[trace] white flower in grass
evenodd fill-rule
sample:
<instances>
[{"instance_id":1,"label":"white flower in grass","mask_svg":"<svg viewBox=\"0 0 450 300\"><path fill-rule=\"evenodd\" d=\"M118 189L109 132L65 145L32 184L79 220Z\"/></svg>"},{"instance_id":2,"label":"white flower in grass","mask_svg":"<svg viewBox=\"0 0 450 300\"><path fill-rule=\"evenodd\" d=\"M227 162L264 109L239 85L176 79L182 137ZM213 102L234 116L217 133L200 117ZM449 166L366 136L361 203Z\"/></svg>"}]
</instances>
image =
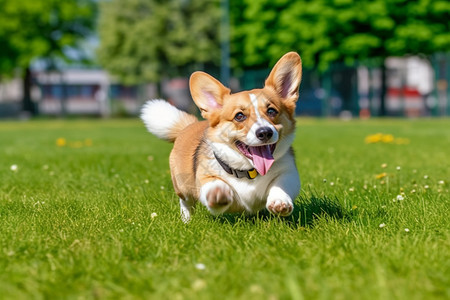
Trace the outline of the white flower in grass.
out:
<instances>
[{"instance_id":1,"label":"white flower in grass","mask_svg":"<svg viewBox=\"0 0 450 300\"><path fill-rule=\"evenodd\" d=\"M147 185L149 182L149 180L147 179L144 181Z\"/></svg>"},{"instance_id":2,"label":"white flower in grass","mask_svg":"<svg viewBox=\"0 0 450 300\"><path fill-rule=\"evenodd\" d=\"M35 202L33 206L35 207L38 206L38 207L43 205L44 203L45 205L45 202L37 201L36 204Z\"/></svg>"},{"instance_id":3,"label":"white flower in grass","mask_svg":"<svg viewBox=\"0 0 450 300\"><path fill-rule=\"evenodd\" d=\"M401 195L397 195L396 199L397 201L401 201L405 199L404 196L405 195L399 194Z\"/></svg>"},{"instance_id":4,"label":"white flower in grass","mask_svg":"<svg viewBox=\"0 0 450 300\"><path fill-rule=\"evenodd\" d=\"M429 186L427 185L424 186L425 189L429 189Z\"/></svg>"},{"instance_id":5,"label":"white flower in grass","mask_svg":"<svg viewBox=\"0 0 450 300\"><path fill-rule=\"evenodd\" d=\"M160 186L160 189L163 190L166 188L164 186Z\"/></svg>"},{"instance_id":6,"label":"white flower in grass","mask_svg":"<svg viewBox=\"0 0 450 300\"><path fill-rule=\"evenodd\" d=\"M446 183L442 180L441 179L438 183L438 184L443 185Z\"/></svg>"},{"instance_id":7,"label":"white flower in grass","mask_svg":"<svg viewBox=\"0 0 450 300\"><path fill-rule=\"evenodd\" d=\"M18 170L18 166L16 164L12 164L14 165L11 165L10 170L14 172L16 172Z\"/></svg>"},{"instance_id":8,"label":"white flower in grass","mask_svg":"<svg viewBox=\"0 0 450 300\"><path fill-rule=\"evenodd\" d=\"M409 232L411 231L407 228L405 228L404 231L408 233Z\"/></svg>"},{"instance_id":9,"label":"white flower in grass","mask_svg":"<svg viewBox=\"0 0 450 300\"><path fill-rule=\"evenodd\" d=\"M400 171L401 169L400 165L399 167L398 165L396 168L397 171Z\"/></svg>"},{"instance_id":10,"label":"white flower in grass","mask_svg":"<svg viewBox=\"0 0 450 300\"><path fill-rule=\"evenodd\" d=\"M354 192L355 188L354 190L354 187L353 187L349 188L350 193L351 192Z\"/></svg>"},{"instance_id":11,"label":"white flower in grass","mask_svg":"<svg viewBox=\"0 0 450 300\"><path fill-rule=\"evenodd\" d=\"M334 186L334 182L330 182L330 186Z\"/></svg>"},{"instance_id":12,"label":"white flower in grass","mask_svg":"<svg viewBox=\"0 0 450 300\"><path fill-rule=\"evenodd\" d=\"M206 268L206 266L202 263L197 263L196 265L195 263L195 268L198 270L205 270Z\"/></svg>"},{"instance_id":13,"label":"white flower in grass","mask_svg":"<svg viewBox=\"0 0 450 300\"><path fill-rule=\"evenodd\" d=\"M424 175L424 179L428 179L430 177L428 175Z\"/></svg>"},{"instance_id":14,"label":"white flower in grass","mask_svg":"<svg viewBox=\"0 0 450 300\"><path fill-rule=\"evenodd\" d=\"M387 226L386 225L385 223L381 223L379 226L379 228L383 228Z\"/></svg>"},{"instance_id":15,"label":"white flower in grass","mask_svg":"<svg viewBox=\"0 0 450 300\"><path fill-rule=\"evenodd\" d=\"M151 219L153 219L157 217L157 213L156 212L152 212L154 213L151 213L150 217L151 215Z\"/></svg>"}]
</instances>

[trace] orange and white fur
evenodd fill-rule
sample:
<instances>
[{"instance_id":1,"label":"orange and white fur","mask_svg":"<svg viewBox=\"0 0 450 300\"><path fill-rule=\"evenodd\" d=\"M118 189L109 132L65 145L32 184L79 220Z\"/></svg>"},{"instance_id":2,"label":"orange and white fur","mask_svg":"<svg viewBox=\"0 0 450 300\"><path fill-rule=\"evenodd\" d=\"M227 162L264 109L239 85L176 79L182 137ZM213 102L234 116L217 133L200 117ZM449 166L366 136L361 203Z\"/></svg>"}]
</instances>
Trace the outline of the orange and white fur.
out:
<instances>
[{"instance_id":1,"label":"orange and white fur","mask_svg":"<svg viewBox=\"0 0 450 300\"><path fill-rule=\"evenodd\" d=\"M194 72L190 78L190 88L193 99L206 121L198 121L197 118L178 109L163 100L150 100L143 107L141 117L149 131L158 137L173 142L174 146L170 156L171 175L175 191L180 199L181 216L184 222L189 222L197 202L201 203L213 214L244 212L252 214L266 208L274 215L288 216L293 212L294 201L300 190L300 181L291 146L295 133L295 109L301 77L302 69L300 56L293 51L284 55L277 63L266 80L264 88L241 92L233 94L217 80L204 72Z\"/></svg>"}]
</instances>

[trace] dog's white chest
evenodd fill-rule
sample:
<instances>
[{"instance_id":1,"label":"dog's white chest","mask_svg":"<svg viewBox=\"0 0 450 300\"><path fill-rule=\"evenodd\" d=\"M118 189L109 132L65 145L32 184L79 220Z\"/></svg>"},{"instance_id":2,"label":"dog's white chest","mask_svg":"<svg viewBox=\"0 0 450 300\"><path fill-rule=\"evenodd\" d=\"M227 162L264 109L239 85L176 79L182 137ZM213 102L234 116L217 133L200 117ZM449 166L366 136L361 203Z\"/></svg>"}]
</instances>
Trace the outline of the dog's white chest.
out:
<instances>
[{"instance_id":1,"label":"dog's white chest","mask_svg":"<svg viewBox=\"0 0 450 300\"><path fill-rule=\"evenodd\" d=\"M245 208L245 210L252 213L260 210L264 208L265 206L268 193L268 188L273 177L267 176L262 176L258 175L255 179L237 178L230 178L229 181L230 186L234 189L238 203Z\"/></svg>"},{"instance_id":2,"label":"dog's white chest","mask_svg":"<svg viewBox=\"0 0 450 300\"><path fill-rule=\"evenodd\" d=\"M292 155L287 154L274 163L274 164L269 172L264 176L258 175L255 179L237 178L232 175L227 174L226 179L227 183L234 189L236 196L236 200L247 212L254 213L264 208L266 204L270 190L274 186L274 182L283 189L290 194L295 197L300 187L298 174Z\"/></svg>"}]
</instances>

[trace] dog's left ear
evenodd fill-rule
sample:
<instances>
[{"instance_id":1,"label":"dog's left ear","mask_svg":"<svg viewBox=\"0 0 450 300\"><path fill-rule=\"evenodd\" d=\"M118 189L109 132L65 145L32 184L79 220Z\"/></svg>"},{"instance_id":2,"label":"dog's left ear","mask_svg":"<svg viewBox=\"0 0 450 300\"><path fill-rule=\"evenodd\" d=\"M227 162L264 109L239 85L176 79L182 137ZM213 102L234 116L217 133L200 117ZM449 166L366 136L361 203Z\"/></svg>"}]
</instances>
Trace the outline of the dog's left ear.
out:
<instances>
[{"instance_id":1,"label":"dog's left ear","mask_svg":"<svg viewBox=\"0 0 450 300\"><path fill-rule=\"evenodd\" d=\"M298 98L298 91L301 80L302 74L302 64L300 56L295 52L289 52L282 57L276 64L273 68L271 72L265 82L265 86L273 88L278 95L282 98L296 102Z\"/></svg>"},{"instance_id":2,"label":"dog's left ear","mask_svg":"<svg viewBox=\"0 0 450 300\"><path fill-rule=\"evenodd\" d=\"M223 102L224 97L230 94L230 90L221 84L218 80L204 72L197 71L192 74L190 78L190 90L194 101L200 110L202 115L206 119L210 119L213 114L222 108Z\"/></svg>"}]
</instances>

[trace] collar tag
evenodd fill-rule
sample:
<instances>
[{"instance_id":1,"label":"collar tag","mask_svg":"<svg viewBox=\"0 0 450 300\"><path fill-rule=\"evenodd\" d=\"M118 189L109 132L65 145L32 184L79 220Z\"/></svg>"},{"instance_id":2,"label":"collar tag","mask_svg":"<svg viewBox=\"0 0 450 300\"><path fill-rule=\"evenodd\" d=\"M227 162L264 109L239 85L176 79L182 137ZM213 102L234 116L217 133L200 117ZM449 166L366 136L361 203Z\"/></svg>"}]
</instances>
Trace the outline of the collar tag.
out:
<instances>
[{"instance_id":1,"label":"collar tag","mask_svg":"<svg viewBox=\"0 0 450 300\"><path fill-rule=\"evenodd\" d=\"M249 179L254 179L258 174L256 170L257 169L253 169L248 171L248 175Z\"/></svg>"}]
</instances>

